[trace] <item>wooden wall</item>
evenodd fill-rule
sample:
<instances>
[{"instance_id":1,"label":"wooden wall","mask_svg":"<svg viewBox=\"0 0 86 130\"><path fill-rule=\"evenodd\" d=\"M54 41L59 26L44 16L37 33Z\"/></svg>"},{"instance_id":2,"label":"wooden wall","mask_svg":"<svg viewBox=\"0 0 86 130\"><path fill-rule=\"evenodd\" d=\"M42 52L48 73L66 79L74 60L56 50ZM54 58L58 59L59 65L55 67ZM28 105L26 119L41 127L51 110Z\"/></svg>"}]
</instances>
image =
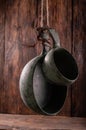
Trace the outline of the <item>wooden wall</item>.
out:
<instances>
[{"instance_id":1,"label":"wooden wall","mask_svg":"<svg viewBox=\"0 0 86 130\"><path fill-rule=\"evenodd\" d=\"M36 44L37 42L36 33L35 29L39 24L40 26L40 0L0 0L0 113L7 113L28 114L38 114L29 109L27 109L23 103L20 97L19 90L19 77L22 69L25 64L31 59L39 54L41 49L41 46ZM69 89L69 92L64 106L62 110L59 114L61 115L72 116L86 116L86 62L86 53L85 55L86 47L86 41L85 36L86 28L85 23L86 25L86 15L85 11L86 5L86 1L84 0L49 0L49 11L50 15L49 18L50 22L50 26L54 28L58 31L61 41L61 46L67 49L75 58L78 64L79 70L79 77L77 81L71 86L73 87Z\"/></svg>"}]
</instances>

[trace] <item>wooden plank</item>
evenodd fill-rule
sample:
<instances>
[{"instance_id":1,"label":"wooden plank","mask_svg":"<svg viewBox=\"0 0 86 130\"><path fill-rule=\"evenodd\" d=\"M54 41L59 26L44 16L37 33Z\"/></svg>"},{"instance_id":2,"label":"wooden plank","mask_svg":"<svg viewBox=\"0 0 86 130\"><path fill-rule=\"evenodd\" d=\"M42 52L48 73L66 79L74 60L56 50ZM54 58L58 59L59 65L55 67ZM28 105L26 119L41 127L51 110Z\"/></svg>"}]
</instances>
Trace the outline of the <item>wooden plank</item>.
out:
<instances>
[{"instance_id":1,"label":"wooden plank","mask_svg":"<svg viewBox=\"0 0 86 130\"><path fill-rule=\"evenodd\" d=\"M26 108L26 107L23 103L20 97L19 88L19 82L20 74L25 64L31 59L36 56L36 50L34 46L33 45L35 44L36 40L36 35L32 27L32 23L34 20L35 14L35 10L31 10L36 8L33 6L36 5L35 2L35 0L29 0L31 1L25 0L12 0L14 1L9 0L7 1L6 2L6 16L5 35L5 67L4 80L4 84L5 100L3 110L4 113L20 113L24 114L29 113L27 114L35 113L31 110ZM29 47L30 44L33 47ZM22 45L23 44L25 45Z\"/></svg>"},{"instance_id":2,"label":"wooden plank","mask_svg":"<svg viewBox=\"0 0 86 130\"><path fill-rule=\"evenodd\" d=\"M72 1L70 0L64 1L66 0L50 0L49 3L49 13L50 27L51 27L55 28L58 32L61 42L61 46L65 48L71 53L71 42L72 30L71 26L72 22L71 24L72 18ZM69 88L68 93L66 100L66 101L62 110L60 113L62 115L66 115L70 116L71 114L71 88Z\"/></svg>"},{"instance_id":3,"label":"wooden plank","mask_svg":"<svg viewBox=\"0 0 86 130\"><path fill-rule=\"evenodd\" d=\"M85 69L86 63L86 53L85 55L86 49L86 12L85 14L86 10L86 0L75 0L73 3L73 44L72 46L73 54L77 61L79 70L79 77L76 83L73 85L72 90L72 115L75 116L85 116L86 118L86 67Z\"/></svg>"},{"instance_id":4,"label":"wooden plank","mask_svg":"<svg viewBox=\"0 0 86 130\"><path fill-rule=\"evenodd\" d=\"M14 129L19 130L86 130L86 118L80 118L72 117L74 118L69 117L55 116L48 116L32 115L6 115L0 114L0 129L9 129L16 130Z\"/></svg>"},{"instance_id":5,"label":"wooden plank","mask_svg":"<svg viewBox=\"0 0 86 130\"><path fill-rule=\"evenodd\" d=\"M4 73L4 58L5 52L4 51L5 47L4 49L5 45L5 0L1 0L0 3L0 112L4 111L3 110L3 101L4 95L3 88L4 78L3 80L4 75L3 77Z\"/></svg>"},{"instance_id":6,"label":"wooden plank","mask_svg":"<svg viewBox=\"0 0 86 130\"><path fill-rule=\"evenodd\" d=\"M5 0L1 0L0 3L0 112L9 113L35 114L37 114L31 110L26 108L22 101L20 97L19 90L19 78L21 71L23 67L27 62L41 52L41 45L39 45L35 46L37 40L36 37L36 33L34 28L37 27L37 21L39 26L40 24L40 1L38 0L7 0L6 3L6 9L5 6ZM85 52L86 48L85 41L85 23L86 18L85 13L85 7L86 3L85 0L66 0L68 1L62 0L49 0L49 14L50 26L54 28L58 31L61 41L61 46L65 48L69 51L73 50L72 51L73 56L76 58L79 68L79 77L76 83L73 85L72 90L72 115L75 116L86 116L86 100L85 102L86 96L85 78L86 76L85 61L86 57ZM71 115L71 89L70 87L69 91L65 104L61 112L60 111L60 115ZM73 27L73 33L72 30L72 25ZM5 60L4 57L4 52L5 54ZM5 48L4 45L4 41L5 43ZM4 65L4 61L5 63L5 68ZM73 20L72 22L72 18L73 16ZM4 25L5 23L5 27L4 29ZM73 43L72 45L72 41L73 39ZM4 34L5 31L5 36ZM4 82L3 80L4 77Z\"/></svg>"},{"instance_id":7,"label":"wooden plank","mask_svg":"<svg viewBox=\"0 0 86 130\"><path fill-rule=\"evenodd\" d=\"M19 79L21 71L23 67L27 62L41 52L39 51L41 50L39 44L36 48L34 45L35 45L37 40L35 31L34 26L35 23L37 18L38 18L38 25L40 25L40 19L39 21L40 12L40 8L39 10L37 9L41 7L40 6L40 1L31 0L25 1L27 0L17 0L13 1L10 0L6 1L6 12L5 38L5 60L4 79L4 95L3 112L6 113L13 113L32 114L37 114L31 110L26 108L22 101L20 97L19 90ZM58 30L60 37L61 41L61 45L71 51L71 4L71 0L68 2L57 0L59 1L54 0L54 3L53 1L49 1L49 13L52 14L48 17L50 17L50 26L56 28L56 30ZM71 113L71 96L70 98L71 91L69 90L70 91L65 104L62 110L61 115L70 115ZM68 42L68 43L66 42L67 40Z\"/></svg>"}]
</instances>

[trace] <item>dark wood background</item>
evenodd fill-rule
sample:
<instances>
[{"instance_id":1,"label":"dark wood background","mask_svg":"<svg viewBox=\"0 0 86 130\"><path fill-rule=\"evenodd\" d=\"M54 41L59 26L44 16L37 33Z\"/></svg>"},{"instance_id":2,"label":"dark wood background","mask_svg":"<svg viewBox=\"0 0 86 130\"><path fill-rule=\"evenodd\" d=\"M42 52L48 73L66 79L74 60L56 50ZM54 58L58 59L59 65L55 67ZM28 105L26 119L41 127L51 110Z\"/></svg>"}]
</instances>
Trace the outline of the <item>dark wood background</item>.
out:
<instances>
[{"instance_id":1,"label":"dark wood background","mask_svg":"<svg viewBox=\"0 0 86 130\"><path fill-rule=\"evenodd\" d=\"M25 64L31 59L39 54L41 49L41 46L36 44L37 42L36 33L35 28L40 25L40 0L0 0L0 113L7 113L28 114L38 114L29 109L27 109L23 103L20 97L19 90L19 79L21 71ZM49 0L49 9L50 17L49 15L50 26L54 28L58 31L61 41L61 46L67 49L75 58L78 64L79 70L79 77L77 81L72 86L69 90L69 92L64 106L62 110L59 114L60 115L73 116L81 116L86 117L86 40L85 36L86 28L86 14L85 10L86 6L86 0Z\"/></svg>"}]
</instances>

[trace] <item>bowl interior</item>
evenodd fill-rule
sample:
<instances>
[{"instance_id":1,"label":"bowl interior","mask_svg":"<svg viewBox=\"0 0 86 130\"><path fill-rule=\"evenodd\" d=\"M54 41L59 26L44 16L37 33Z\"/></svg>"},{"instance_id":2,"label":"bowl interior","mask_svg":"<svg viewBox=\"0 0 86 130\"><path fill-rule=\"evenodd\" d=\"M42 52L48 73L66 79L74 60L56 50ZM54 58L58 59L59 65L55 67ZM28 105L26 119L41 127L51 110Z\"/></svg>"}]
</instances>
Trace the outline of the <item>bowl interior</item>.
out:
<instances>
[{"instance_id":1,"label":"bowl interior","mask_svg":"<svg viewBox=\"0 0 86 130\"><path fill-rule=\"evenodd\" d=\"M58 49L54 52L54 61L56 66L62 75L69 79L70 80L75 80L77 78L78 74L78 68L75 60L71 54L69 52L62 48Z\"/></svg>"}]
</instances>

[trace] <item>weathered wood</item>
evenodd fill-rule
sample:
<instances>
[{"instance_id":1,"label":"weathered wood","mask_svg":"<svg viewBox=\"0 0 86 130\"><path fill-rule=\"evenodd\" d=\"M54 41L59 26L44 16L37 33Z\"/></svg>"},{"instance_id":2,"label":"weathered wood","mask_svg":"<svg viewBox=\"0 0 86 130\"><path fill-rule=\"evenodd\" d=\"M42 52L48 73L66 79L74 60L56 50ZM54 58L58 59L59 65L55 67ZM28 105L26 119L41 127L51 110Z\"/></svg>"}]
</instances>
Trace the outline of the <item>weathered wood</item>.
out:
<instances>
[{"instance_id":1,"label":"weathered wood","mask_svg":"<svg viewBox=\"0 0 86 130\"><path fill-rule=\"evenodd\" d=\"M66 1L64 0L50 0L49 3L49 11L50 27L51 27L55 28L58 32L61 42L61 46L65 48L70 52L71 52L71 34L72 36L71 32L72 28L71 28L72 12L72 4L71 0ZM71 115L71 88L69 88L68 93L66 100L66 101L62 110L60 114L63 115Z\"/></svg>"},{"instance_id":2,"label":"weathered wood","mask_svg":"<svg viewBox=\"0 0 86 130\"><path fill-rule=\"evenodd\" d=\"M10 0L6 1L6 6L5 13L6 11L5 28L5 59L4 78L4 84L3 89L4 94L3 105L3 112L6 113L16 113L29 114L33 114L35 113L31 110L30 109L28 110L23 103L20 97L19 90L19 79L21 71L23 67L27 62L38 54L40 53L40 45L36 46L35 45L37 41L36 36L35 28L38 26L40 26L40 5L41 5L40 1L30 0L17 0L13 1ZM49 1L50 24L50 26L56 28L56 30L58 30L61 40L62 45L70 51L71 51L71 30L70 26L71 26L70 22L71 18L71 1L68 3L62 0L60 1L61 0L56 1L55 0L53 1ZM64 107L61 113L59 114L66 115L70 115L71 107L71 98L69 93L69 96L68 96ZM66 44L66 41L68 41L68 44ZM66 33L66 37L65 35Z\"/></svg>"},{"instance_id":3,"label":"weathered wood","mask_svg":"<svg viewBox=\"0 0 86 130\"><path fill-rule=\"evenodd\" d=\"M19 79L22 69L27 62L31 59L39 54L41 50L41 44L36 45L37 41L35 29L38 26L40 26L40 9L41 1L39 0L7 0L1 0L0 3L0 112L7 113L11 113L32 114L38 114L31 110L26 108L22 101L20 97L19 88ZM76 59L79 67L79 77L75 84L74 84L72 88L72 92L71 93L71 88L69 88L69 92L66 101L62 110L59 115L66 115L71 116L71 111L73 116L86 116L86 90L85 83L86 71L85 67L86 61L86 57L85 53L86 47L85 42L86 40L85 35L86 29L85 25L86 21L85 9L86 1L84 0L66 0L68 1L62 0L49 0L49 13L50 27L51 27L55 28L58 32L61 40L61 46L65 48L70 52L71 52ZM44 18L46 15L46 13L44 13ZM44 20L45 25L46 24L46 20Z\"/></svg>"},{"instance_id":4,"label":"weathered wood","mask_svg":"<svg viewBox=\"0 0 86 130\"><path fill-rule=\"evenodd\" d=\"M23 103L20 97L19 88L19 82L20 74L24 65L31 59L34 57L35 57L36 53L35 47L29 47L29 45L34 45L36 41L36 38L35 33L32 27L32 21L33 23L35 12L31 9L35 9L35 1L33 0L29 1L23 0L12 0L14 1L9 0L7 1L6 2L6 17L5 36L5 71L4 76L5 82L4 82L5 100L4 105L3 112L8 113L26 113L31 114L32 112L32 110L28 110Z\"/></svg>"},{"instance_id":5,"label":"weathered wood","mask_svg":"<svg viewBox=\"0 0 86 130\"><path fill-rule=\"evenodd\" d=\"M3 106L4 94L4 90L3 92L4 88L3 90L4 80L4 60L5 50L4 52L5 46L5 0L1 0L0 3L0 112L3 112Z\"/></svg>"},{"instance_id":6,"label":"weathered wood","mask_svg":"<svg viewBox=\"0 0 86 130\"><path fill-rule=\"evenodd\" d=\"M72 89L72 115L75 116L85 116L86 118L86 66L85 68L86 64L86 53L85 55L86 51L86 12L85 14L86 10L86 0L75 0L73 3L73 41L72 48L73 54L77 61L79 69L79 77L77 81L73 86Z\"/></svg>"},{"instance_id":7,"label":"weathered wood","mask_svg":"<svg viewBox=\"0 0 86 130\"><path fill-rule=\"evenodd\" d=\"M33 115L10 115L10 114L8 115L0 114L0 129L4 129L3 130L5 129L10 130L8 129L15 130L86 130L86 118L78 118L72 117L74 118L69 117L53 116L49 117L51 116L47 116Z\"/></svg>"}]
</instances>

